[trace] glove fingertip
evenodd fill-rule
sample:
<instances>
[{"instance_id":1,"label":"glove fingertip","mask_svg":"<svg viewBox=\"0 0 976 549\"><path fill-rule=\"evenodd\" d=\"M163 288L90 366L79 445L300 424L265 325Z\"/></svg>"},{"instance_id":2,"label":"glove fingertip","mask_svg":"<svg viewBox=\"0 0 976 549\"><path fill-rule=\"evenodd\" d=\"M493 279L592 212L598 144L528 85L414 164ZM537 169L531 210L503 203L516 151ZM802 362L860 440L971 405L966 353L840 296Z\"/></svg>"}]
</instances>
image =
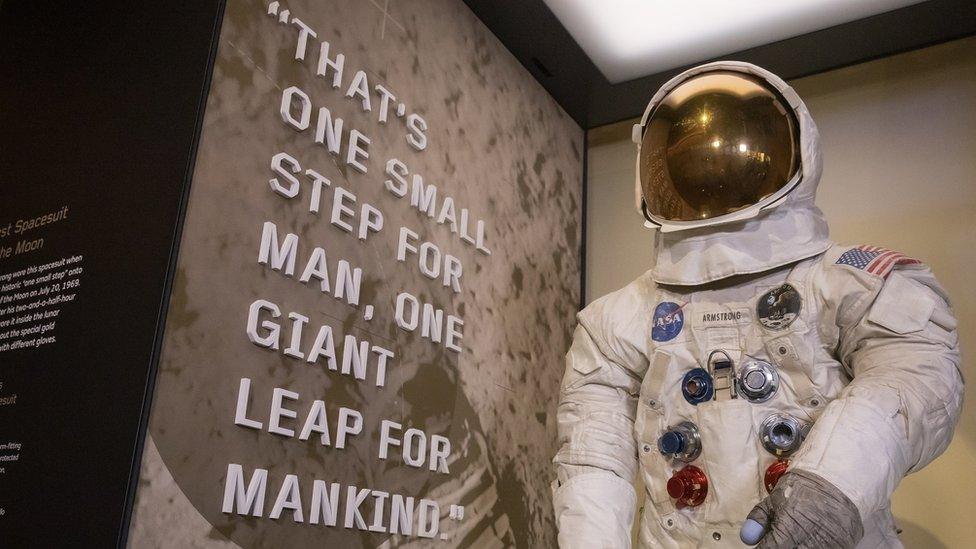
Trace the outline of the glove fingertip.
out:
<instances>
[{"instance_id":1,"label":"glove fingertip","mask_svg":"<svg viewBox=\"0 0 976 549\"><path fill-rule=\"evenodd\" d=\"M751 518L747 518L740 530L740 540L747 545L753 545L757 544L765 532L765 526L761 523Z\"/></svg>"}]
</instances>

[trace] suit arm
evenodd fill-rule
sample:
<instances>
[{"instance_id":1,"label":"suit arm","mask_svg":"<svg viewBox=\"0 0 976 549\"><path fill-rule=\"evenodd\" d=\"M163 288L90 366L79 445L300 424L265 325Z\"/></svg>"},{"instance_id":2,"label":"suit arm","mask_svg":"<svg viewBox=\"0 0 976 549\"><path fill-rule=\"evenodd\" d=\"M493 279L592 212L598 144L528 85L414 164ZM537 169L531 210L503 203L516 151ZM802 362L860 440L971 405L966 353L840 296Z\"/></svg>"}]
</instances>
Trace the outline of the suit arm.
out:
<instances>
[{"instance_id":1,"label":"suit arm","mask_svg":"<svg viewBox=\"0 0 976 549\"><path fill-rule=\"evenodd\" d=\"M562 385L557 414L559 450L554 459L557 479L554 484L554 504L561 547L599 547L630 548L631 526L635 511L635 495L633 484L638 466L636 444L633 434L635 412L640 383L636 373L608 357L600 348L582 324L576 330L572 346L567 355L566 371Z\"/></svg>"}]
</instances>

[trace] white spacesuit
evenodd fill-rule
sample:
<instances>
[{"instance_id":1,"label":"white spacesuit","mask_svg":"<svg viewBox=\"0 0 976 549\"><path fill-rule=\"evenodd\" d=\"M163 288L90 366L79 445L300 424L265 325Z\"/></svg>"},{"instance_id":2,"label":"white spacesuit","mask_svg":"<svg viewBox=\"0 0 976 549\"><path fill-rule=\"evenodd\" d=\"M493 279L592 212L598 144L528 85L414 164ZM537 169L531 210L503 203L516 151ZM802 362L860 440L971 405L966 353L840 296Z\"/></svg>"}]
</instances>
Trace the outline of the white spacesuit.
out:
<instances>
[{"instance_id":1,"label":"white spacesuit","mask_svg":"<svg viewBox=\"0 0 976 549\"><path fill-rule=\"evenodd\" d=\"M641 547L740 547L762 536L759 547L901 547L889 507L892 492L905 474L922 468L946 449L959 415L963 391L954 319L947 297L926 266L897 252L868 246L840 246L829 241L826 222L813 201L822 167L818 132L804 104L789 86L767 71L746 63L718 62L688 70L665 84L651 101L634 136L638 146L638 198L649 225L655 225L656 265L632 283L583 309L568 360L558 409L559 449L555 459L554 503L561 547L630 547L635 506L634 476L640 473L647 493L639 528Z\"/></svg>"}]
</instances>

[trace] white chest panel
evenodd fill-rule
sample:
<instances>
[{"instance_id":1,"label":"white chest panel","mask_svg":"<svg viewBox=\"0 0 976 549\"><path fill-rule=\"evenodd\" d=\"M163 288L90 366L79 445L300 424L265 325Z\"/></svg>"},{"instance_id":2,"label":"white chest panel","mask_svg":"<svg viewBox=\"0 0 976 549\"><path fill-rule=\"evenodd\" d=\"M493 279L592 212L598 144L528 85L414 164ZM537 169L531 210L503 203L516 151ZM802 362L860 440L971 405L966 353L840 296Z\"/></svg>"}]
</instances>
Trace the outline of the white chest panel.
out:
<instances>
[{"instance_id":1,"label":"white chest panel","mask_svg":"<svg viewBox=\"0 0 976 549\"><path fill-rule=\"evenodd\" d=\"M759 434L762 421L773 414L788 414L804 422L813 423L825 405L850 381L843 367L833 356L835 342L822 341L818 327L823 312L808 277L813 261L806 261L738 285L714 286L700 291L684 291L679 287L661 287L656 290L653 318L645 319L653 326L646 354L650 365L642 383L635 432L647 496L641 534L643 545L654 547L722 546L741 547L737 532L747 512L766 494L763 484L764 471L778 459L762 446ZM706 360L715 350L728 355L737 368L752 358L770 363L780 379L774 394L766 402L750 402L744 396L732 399L728 389L716 392L715 399L693 405L682 394L683 378L692 368L707 368ZM687 420L698 426L702 451L691 464L703 470L708 478L708 493L702 505L678 509L666 489L668 478L688 464L665 457L658 451L657 440L670 427ZM783 293L776 290L787 284L799 294L799 307L783 305Z\"/></svg>"}]
</instances>

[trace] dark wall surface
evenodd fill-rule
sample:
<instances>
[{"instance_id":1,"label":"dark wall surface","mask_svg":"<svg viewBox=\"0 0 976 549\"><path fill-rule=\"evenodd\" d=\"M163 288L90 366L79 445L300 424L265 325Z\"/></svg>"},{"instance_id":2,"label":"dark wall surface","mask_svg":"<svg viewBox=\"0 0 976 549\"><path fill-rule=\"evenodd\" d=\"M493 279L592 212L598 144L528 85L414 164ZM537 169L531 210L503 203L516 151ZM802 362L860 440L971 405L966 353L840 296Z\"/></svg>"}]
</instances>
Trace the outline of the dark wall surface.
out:
<instances>
[{"instance_id":1,"label":"dark wall surface","mask_svg":"<svg viewBox=\"0 0 976 549\"><path fill-rule=\"evenodd\" d=\"M134 3L44 2L33 0L6 0L0 6L0 273L0 355L0 542L3 547L114 546L123 538L138 462L157 333L189 175L208 77L213 38L223 3L218 0Z\"/></svg>"}]
</instances>

